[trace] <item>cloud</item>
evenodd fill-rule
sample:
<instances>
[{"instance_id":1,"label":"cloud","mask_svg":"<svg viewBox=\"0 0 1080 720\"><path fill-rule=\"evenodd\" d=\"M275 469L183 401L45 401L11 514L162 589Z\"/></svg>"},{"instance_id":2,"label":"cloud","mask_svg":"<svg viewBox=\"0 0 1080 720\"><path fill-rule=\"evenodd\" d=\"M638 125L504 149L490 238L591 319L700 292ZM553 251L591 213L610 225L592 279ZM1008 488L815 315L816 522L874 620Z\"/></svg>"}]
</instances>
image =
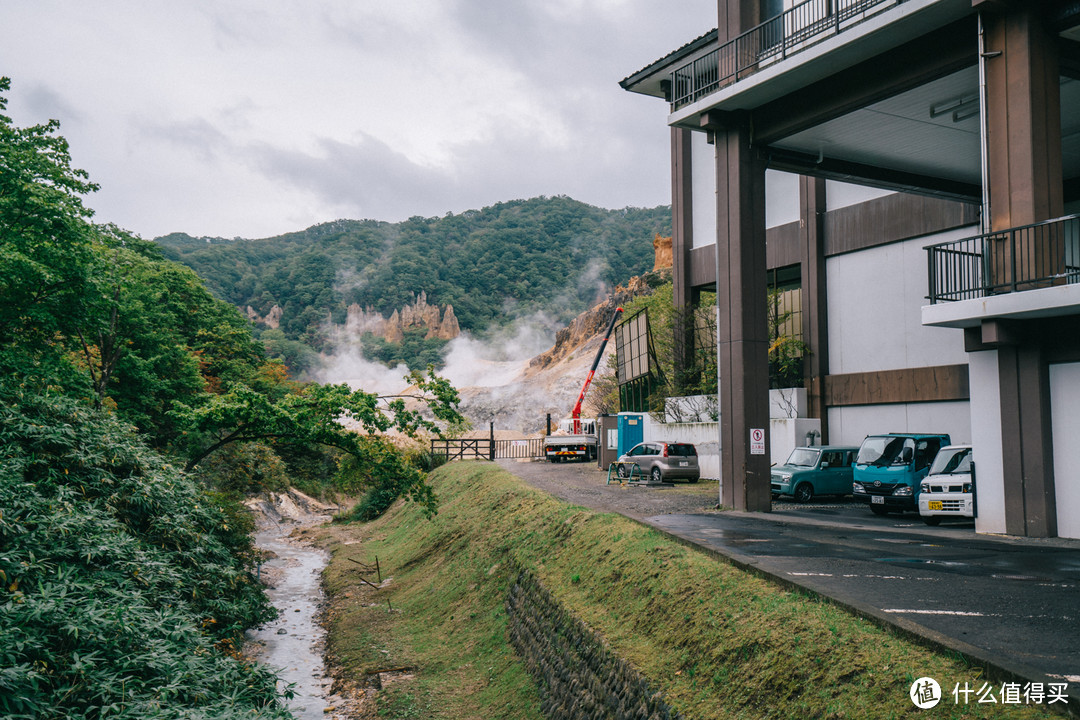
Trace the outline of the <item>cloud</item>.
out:
<instances>
[{"instance_id":1,"label":"cloud","mask_svg":"<svg viewBox=\"0 0 1080 720\"><path fill-rule=\"evenodd\" d=\"M479 3L474 0L406 0L356 3L349 0L268 0L189 4L150 0L136 4L107 0L91 4L38 0L5 5L0 14L0 63L13 78L10 112L21 124L59 117L76 163L103 187L90 202L98 217L149 236L180 230L200 235L257 237L285 232L346 215L395 221L414 215L441 215L521 197L563 194L606 207L649 206L670 202L666 108L661 101L629 95L616 82L715 25L715 3L676 8L649 0L564 0Z\"/></svg>"}]
</instances>

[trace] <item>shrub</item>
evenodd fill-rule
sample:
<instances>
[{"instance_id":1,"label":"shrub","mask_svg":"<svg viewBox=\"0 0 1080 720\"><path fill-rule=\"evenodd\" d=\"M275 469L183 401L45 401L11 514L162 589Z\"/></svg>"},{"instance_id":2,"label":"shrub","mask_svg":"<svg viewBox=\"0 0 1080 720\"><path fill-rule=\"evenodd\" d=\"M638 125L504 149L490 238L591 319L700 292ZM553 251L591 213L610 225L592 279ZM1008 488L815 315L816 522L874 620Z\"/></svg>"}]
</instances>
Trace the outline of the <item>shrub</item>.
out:
<instances>
[{"instance_id":1,"label":"shrub","mask_svg":"<svg viewBox=\"0 0 1080 720\"><path fill-rule=\"evenodd\" d=\"M270 620L275 613L249 571L252 558L250 540L234 509L202 491L190 478L140 442L131 429L104 413L86 408L69 399L25 396L0 400L0 637L0 716L7 718L63 717L68 718L288 717L278 700L275 677L267 670L240 660L234 651L244 628Z\"/></svg>"}]
</instances>

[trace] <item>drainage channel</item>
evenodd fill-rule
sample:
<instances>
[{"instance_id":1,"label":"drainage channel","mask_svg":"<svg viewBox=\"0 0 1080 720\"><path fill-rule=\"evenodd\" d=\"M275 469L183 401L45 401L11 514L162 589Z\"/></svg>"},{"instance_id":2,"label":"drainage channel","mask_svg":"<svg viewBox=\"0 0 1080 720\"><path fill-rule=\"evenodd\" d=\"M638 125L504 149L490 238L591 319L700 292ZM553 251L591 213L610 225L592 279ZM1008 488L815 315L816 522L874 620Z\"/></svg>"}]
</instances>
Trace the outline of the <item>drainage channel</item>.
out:
<instances>
[{"instance_id":1,"label":"drainage channel","mask_svg":"<svg viewBox=\"0 0 1080 720\"><path fill-rule=\"evenodd\" d=\"M253 537L255 545L267 558L260 565L259 574L271 602L280 614L275 621L247 632L248 654L275 671L279 679L279 688L291 687L293 697L286 703L290 711L298 720L334 719L346 717L337 712L342 706L341 698L331 695L332 678L327 675L324 665L324 632L317 619L323 600L320 578L330 556L324 551L290 537L294 529L327 521L331 508L294 490L251 499L247 503L257 518L258 530Z\"/></svg>"}]
</instances>

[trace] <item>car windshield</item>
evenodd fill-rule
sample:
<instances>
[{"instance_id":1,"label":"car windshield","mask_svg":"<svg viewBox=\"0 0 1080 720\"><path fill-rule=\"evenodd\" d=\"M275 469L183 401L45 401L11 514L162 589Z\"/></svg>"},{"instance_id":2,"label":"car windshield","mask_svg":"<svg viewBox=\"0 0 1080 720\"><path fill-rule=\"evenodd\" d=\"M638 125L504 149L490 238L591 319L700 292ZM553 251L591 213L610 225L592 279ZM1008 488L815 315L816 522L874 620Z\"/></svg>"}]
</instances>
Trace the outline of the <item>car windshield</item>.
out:
<instances>
[{"instance_id":1,"label":"car windshield","mask_svg":"<svg viewBox=\"0 0 1080 720\"><path fill-rule=\"evenodd\" d=\"M816 467L820 451L807 448L795 448L789 456L785 464L790 466L811 467Z\"/></svg>"},{"instance_id":2,"label":"car windshield","mask_svg":"<svg viewBox=\"0 0 1080 720\"><path fill-rule=\"evenodd\" d=\"M889 436L870 436L863 441L856 460L856 464L866 464L878 466L905 465L909 463L914 453L914 441L908 438Z\"/></svg>"},{"instance_id":3,"label":"car windshield","mask_svg":"<svg viewBox=\"0 0 1080 720\"><path fill-rule=\"evenodd\" d=\"M971 474L971 448L956 448L939 451L929 471L929 475L958 474Z\"/></svg>"}]
</instances>

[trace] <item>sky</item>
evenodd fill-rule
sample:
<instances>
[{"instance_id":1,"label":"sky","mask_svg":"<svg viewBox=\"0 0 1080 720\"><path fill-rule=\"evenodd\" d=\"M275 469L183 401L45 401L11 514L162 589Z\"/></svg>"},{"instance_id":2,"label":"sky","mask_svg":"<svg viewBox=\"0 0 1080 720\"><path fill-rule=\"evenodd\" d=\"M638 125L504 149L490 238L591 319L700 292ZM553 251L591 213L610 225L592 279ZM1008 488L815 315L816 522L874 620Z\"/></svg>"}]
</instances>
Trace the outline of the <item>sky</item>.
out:
<instances>
[{"instance_id":1,"label":"sky","mask_svg":"<svg viewBox=\"0 0 1080 720\"><path fill-rule=\"evenodd\" d=\"M75 165L102 186L88 201L98 222L111 222L149 239L173 232L220 237L264 238L341 218L398 221L414 216L441 216L517 198L563 195L606 208L651 207L670 203L669 138L664 101L622 91L617 82L716 26L716 0L168 0L5 0L0 7L0 74L13 80L7 112L20 126L58 119Z\"/></svg>"}]
</instances>

